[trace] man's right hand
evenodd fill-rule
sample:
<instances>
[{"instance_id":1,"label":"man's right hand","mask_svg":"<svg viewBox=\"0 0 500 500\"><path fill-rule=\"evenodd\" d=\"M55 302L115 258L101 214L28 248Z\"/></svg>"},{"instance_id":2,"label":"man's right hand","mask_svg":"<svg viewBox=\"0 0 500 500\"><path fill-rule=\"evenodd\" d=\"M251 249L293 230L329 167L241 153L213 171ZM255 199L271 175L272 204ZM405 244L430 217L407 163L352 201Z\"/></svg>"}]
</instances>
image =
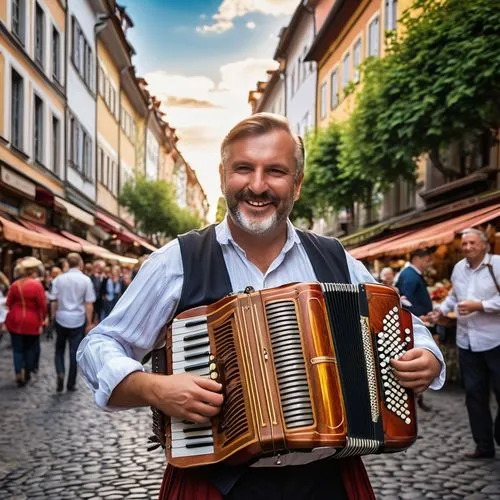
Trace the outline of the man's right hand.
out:
<instances>
[{"instance_id":1,"label":"man's right hand","mask_svg":"<svg viewBox=\"0 0 500 500\"><path fill-rule=\"evenodd\" d=\"M203 377L191 375L187 373L168 376L155 375L152 381L152 396L156 402L155 406L167 415L176 417L196 423L203 423L208 422L210 418L218 414L224 398L221 392L223 386L219 383Z\"/></svg>"}]
</instances>

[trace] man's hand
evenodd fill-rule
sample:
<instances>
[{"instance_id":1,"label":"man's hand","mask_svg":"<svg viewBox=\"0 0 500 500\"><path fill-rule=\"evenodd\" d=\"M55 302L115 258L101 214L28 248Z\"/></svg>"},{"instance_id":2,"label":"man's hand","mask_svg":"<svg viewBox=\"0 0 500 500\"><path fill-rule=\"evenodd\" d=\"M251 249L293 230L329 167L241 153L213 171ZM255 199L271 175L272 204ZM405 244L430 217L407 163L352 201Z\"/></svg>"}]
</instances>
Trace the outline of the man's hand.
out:
<instances>
[{"instance_id":1,"label":"man's hand","mask_svg":"<svg viewBox=\"0 0 500 500\"><path fill-rule=\"evenodd\" d=\"M87 323L85 326L85 335L87 335L95 325L92 323Z\"/></svg>"},{"instance_id":2,"label":"man's hand","mask_svg":"<svg viewBox=\"0 0 500 500\"><path fill-rule=\"evenodd\" d=\"M402 386L413 390L418 394L424 392L439 374L441 370L440 362L437 359L429 350L421 348L413 348L407 352L397 360L393 359L391 362L395 376Z\"/></svg>"},{"instance_id":3,"label":"man's hand","mask_svg":"<svg viewBox=\"0 0 500 500\"><path fill-rule=\"evenodd\" d=\"M210 418L218 414L223 401L223 396L220 392L222 388L222 385L212 380L202 377L185 373L167 376L155 375L151 387L156 404L152 405L160 409L167 415L181 418L196 423L203 423L208 422Z\"/></svg>"},{"instance_id":4,"label":"man's hand","mask_svg":"<svg viewBox=\"0 0 500 500\"><path fill-rule=\"evenodd\" d=\"M463 316L467 315L473 313L471 312L483 311L483 307L482 302L478 301L468 300L467 300L460 302L458 305L458 313Z\"/></svg>"}]
</instances>

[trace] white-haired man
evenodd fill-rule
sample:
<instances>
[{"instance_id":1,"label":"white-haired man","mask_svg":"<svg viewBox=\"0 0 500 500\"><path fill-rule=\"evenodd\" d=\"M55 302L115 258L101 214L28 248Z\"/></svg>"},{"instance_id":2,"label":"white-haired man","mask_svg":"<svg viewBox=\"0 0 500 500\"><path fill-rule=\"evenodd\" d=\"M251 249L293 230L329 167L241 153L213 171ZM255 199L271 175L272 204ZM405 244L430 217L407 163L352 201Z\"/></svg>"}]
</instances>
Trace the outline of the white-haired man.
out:
<instances>
[{"instance_id":1,"label":"white-haired man","mask_svg":"<svg viewBox=\"0 0 500 500\"><path fill-rule=\"evenodd\" d=\"M161 344L160 333L162 326L180 312L196 305L209 304L227 295L250 286L257 290L294 282L322 281L352 283L374 281L364 266L346 253L338 241L297 230L288 218L303 183L304 153L301 141L291 131L287 120L277 115L262 113L244 119L229 132L221 146L221 164L219 168L221 187L227 202L228 214L222 223L183 235L150 256L111 313L83 342L79 350L79 362L96 394L96 402L103 408L151 406L161 409L165 414L198 423L206 423L218 413L222 404L221 385L214 381L186 373L164 376L146 373L138 360L155 346ZM292 498L296 500L316 498L373 500L373 493L359 457L346 460L317 459L312 453L287 453L277 461L275 457L260 459L254 466L206 468L202 470L181 470L168 465L160 499L208 498L213 499L258 499ZM414 319L415 347L392 365L402 384L419 391L442 386L444 373L442 356L422 323Z\"/></svg>"},{"instance_id":2,"label":"white-haired man","mask_svg":"<svg viewBox=\"0 0 500 500\"><path fill-rule=\"evenodd\" d=\"M500 411L499 409L493 426L490 404L490 393L492 385L500 408L500 256L489 254L488 238L484 232L476 229L467 229L462 233L461 246L465 258L456 264L451 275L452 290L440 308L440 314L445 315L454 310L457 311L457 333L456 342L459 349L459 362L466 395L466 403L472 434L476 447L475 451L465 454L468 459L493 458L495 454L494 438L500 446Z\"/></svg>"}]
</instances>

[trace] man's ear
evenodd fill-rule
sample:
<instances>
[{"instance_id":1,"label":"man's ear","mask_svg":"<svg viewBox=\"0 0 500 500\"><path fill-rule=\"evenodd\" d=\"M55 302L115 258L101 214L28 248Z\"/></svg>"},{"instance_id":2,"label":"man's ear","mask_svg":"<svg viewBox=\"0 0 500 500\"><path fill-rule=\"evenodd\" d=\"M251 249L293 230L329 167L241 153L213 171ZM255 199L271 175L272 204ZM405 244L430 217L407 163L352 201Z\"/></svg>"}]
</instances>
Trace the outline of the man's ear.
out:
<instances>
[{"instance_id":1,"label":"man's ear","mask_svg":"<svg viewBox=\"0 0 500 500\"><path fill-rule=\"evenodd\" d=\"M295 182L295 188L294 201L297 201L300 197L301 189L304 178L304 172L300 173Z\"/></svg>"},{"instance_id":2,"label":"man's ear","mask_svg":"<svg viewBox=\"0 0 500 500\"><path fill-rule=\"evenodd\" d=\"M225 189L224 169L223 166L221 162L219 165L220 186L221 190L221 191L224 195Z\"/></svg>"}]
</instances>

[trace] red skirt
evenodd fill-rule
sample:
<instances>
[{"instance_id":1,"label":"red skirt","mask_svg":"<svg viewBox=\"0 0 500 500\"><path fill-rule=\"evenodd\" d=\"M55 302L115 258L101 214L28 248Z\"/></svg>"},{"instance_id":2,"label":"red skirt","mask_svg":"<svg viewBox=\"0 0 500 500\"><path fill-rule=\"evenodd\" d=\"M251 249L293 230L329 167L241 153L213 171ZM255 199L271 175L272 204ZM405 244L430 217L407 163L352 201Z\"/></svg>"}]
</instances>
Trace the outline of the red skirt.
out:
<instances>
[{"instance_id":1,"label":"red skirt","mask_svg":"<svg viewBox=\"0 0 500 500\"><path fill-rule=\"evenodd\" d=\"M168 465L165 471L159 496L159 500L222 500L222 495L217 488L204 478L199 477L188 469L181 469ZM340 460L339 464L343 482L346 493L349 500L376 500L365 468L359 456Z\"/></svg>"}]
</instances>

